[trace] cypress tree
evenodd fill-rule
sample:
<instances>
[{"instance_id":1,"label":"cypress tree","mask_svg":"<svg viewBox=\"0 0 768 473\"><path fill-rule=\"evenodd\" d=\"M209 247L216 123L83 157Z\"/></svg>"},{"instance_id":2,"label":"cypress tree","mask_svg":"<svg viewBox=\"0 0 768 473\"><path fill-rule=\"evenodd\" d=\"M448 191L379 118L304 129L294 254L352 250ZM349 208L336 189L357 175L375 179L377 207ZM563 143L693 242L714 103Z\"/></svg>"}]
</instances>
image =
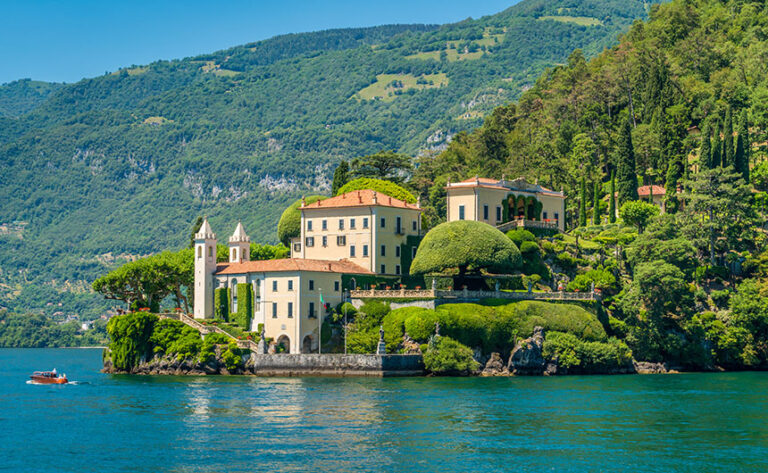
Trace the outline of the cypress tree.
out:
<instances>
[{"instance_id":1,"label":"cypress tree","mask_svg":"<svg viewBox=\"0 0 768 473\"><path fill-rule=\"evenodd\" d=\"M712 168L711 163L711 157L712 149L710 135L710 128L707 122L702 126L701 137L701 143L699 157L700 166L700 170L706 170Z\"/></svg>"},{"instance_id":2,"label":"cypress tree","mask_svg":"<svg viewBox=\"0 0 768 473\"><path fill-rule=\"evenodd\" d=\"M737 172L740 172L744 178L745 182L749 183L749 151L751 147L749 136L746 110L742 110L734 155L734 166Z\"/></svg>"},{"instance_id":3,"label":"cypress tree","mask_svg":"<svg viewBox=\"0 0 768 473\"><path fill-rule=\"evenodd\" d=\"M190 237L189 248L194 248L195 244L195 236L201 227L204 220L202 216L198 216L197 219L193 225L191 233L190 232Z\"/></svg>"},{"instance_id":4,"label":"cypress tree","mask_svg":"<svg viewBox=\"0 0 768 473\"><path fill-rule=\"evenodd\" d=\"M599 185L600 181L598 180L594 183L593 206L593 225L598 225L602 222L600 220L599 197Z\"/></svg>"},{"instance_id":5,"label":"cypress tree","mask_svg":"<svg viewBox=\"0 0 768 473\"><path fill-rule=\"evenodd\" d=\"M335 196L340 188L344 186L348 182L349 174L349 167L348 163L343 159L334 172L332 184L332 195Z\"/></svg>"},{"instance_id":6,"label":"cypress tree","mask_svg":"<svg viewBox=\"0 0 768 473\"><path fill-rule=\"evenodd\" d=\"M723 133L724 133L723 146L723 152L721 153L722 167L734 166L734 151L732 107L729 106L727 110Z\"/></svg>"},{"instance_id":7,"label":"cypress tree","mask_svg":"<svg viewBox=\"0 0 768 473\"><path fill-rule=\"evenodd\" d=\"M720 136L719 123L716 122L714 128L714 138L711 144L711 149L710 168L713 169L722 165L721 156L721 145Z\"/></svg>"},{"instance_id":8,"label":"cypress tree","mask_svg":"<svg viewBox=\"0 0 768 473\"><path fill-rule=\"evenodd\" d=\"M611 177L610 188L610 194L609 217L609 223L615 223L616 219L616 196L615 175L615 171L612 171Z\"/></svg>"},{"instance_id":9,"label":"cypress tree","mask_svg":"<svg viewBox=\"0 0 768 473\"><path fill-rule=\"evenodd\" d=\"M579 222L579 226L583 227L587 225L586 208L586 187L585 178L582 178L581 182L580 193L580 199Z\"/></svg>"},{"instance_id":10,"label":"cypress tree","mask_svg":"<svg viewBox=\"0 0 768 473\"><path fill-rule=\"evenodd\" d=\"M626 202L638 200L637 186L638 188L635 158L631 135L631 118L628 117L623 126L620 130L618 140L618 162L617 169L618 191L618 201L621 205Z\"/></svg>"},{"instance_id":11,"label":"cypress tree","mask_svg":"<svg viewBox=\"0 0 768 473\"><path fill-rule=\"evenodd\" d=\"M677 186L681 176L681 165L682 163L680 159L672 159L670 160L666 178L665 199L665 210L669 213L675 213L677 210Z\"/></svg>"}]
</instances>

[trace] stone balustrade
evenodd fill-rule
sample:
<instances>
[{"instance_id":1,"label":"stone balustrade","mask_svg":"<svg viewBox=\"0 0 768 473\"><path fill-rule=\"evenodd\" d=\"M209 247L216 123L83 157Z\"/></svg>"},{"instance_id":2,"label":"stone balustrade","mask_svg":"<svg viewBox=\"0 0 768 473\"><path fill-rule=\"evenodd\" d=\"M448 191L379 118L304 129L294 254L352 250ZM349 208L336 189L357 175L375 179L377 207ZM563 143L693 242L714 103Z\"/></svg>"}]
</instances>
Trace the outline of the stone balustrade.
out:
<instances>
[{"instance_id":1,"label":"stone balustrade","mask_svg":"<svg viewBox=\"0 0 768 473\"><path fill-rule=\"evenodd\" d=\"M552 300L575 301L593 301L597 300L596 292L518 292L496 291L450 290L382 290L372 289L370 290L354 290L349 292L349 297L353 299L452 299L470 300L492 298L516 300Z\"/></svg>"}]
</instances>

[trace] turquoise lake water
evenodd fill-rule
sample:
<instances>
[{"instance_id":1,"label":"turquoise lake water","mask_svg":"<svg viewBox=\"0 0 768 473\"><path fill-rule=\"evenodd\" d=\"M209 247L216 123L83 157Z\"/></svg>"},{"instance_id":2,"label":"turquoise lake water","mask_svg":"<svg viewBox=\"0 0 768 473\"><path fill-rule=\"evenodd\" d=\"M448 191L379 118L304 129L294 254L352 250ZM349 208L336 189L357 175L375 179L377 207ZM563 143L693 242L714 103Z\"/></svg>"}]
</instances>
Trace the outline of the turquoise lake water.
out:
<instances>
[{"instance_id":1,"label":"turquoise lake water","mask_svg":"<svg viewBox=\"0 0 768 473\"><path fill-rule=\"evenodd\" d=\"M477 472L607 471L646 472L768 471L768 373L742 373L532 378L447 378L369 379L216 377L204 378L114 376L100 374L101 351L69 349L32 350L0 349L0 471L145 472L229 472L272 471L357 472L361 471L414 472L448 471ZM31 371L55 367L78 384L63 386L45 386L25 384Z\"/></svg>"}]
</instances>

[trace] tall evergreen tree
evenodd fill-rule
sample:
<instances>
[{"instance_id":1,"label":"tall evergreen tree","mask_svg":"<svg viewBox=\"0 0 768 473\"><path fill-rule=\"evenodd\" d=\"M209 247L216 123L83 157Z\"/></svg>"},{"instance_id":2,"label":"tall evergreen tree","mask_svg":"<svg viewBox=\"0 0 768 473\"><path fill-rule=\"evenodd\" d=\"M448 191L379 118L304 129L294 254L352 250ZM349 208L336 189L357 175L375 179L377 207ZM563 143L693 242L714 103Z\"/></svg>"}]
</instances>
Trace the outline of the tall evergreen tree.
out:
<instances>
[{"instance_id":1,"label":"tall evergreen tree","mask_svg":"<svg viewBox=\"0 0 768 473\"><path fill-rule=\"evenodd\" d=\"M712 150L710 134L710 127L708 123L705 123L702 128L701 133L701 143L699 157L700 166L700 170L712 169L711 162L711 150Z\"/></svg>"},{"instance_id":2,"label":"tall evergreen tree","mask_svg":"<svg viewBox=\"0 0 768 473\"><path fill-rule=\"evenodd\" d=\"M677 190L678 184L682 175L682 161L678 158L670 159L666 178L665 197L665 211L668 213L675 213L678 207Z\"/></svg>"},{"instance_id":3,"label":"tall evergreen tree","mask_svg":"<svg viewBox=\"0 0 768 473\"><path fill-rule=\"evenodd\" d=\"M612 171L611 177L610 188L610 194L609 217L609 223L616 223L616 194L615 175L615 171Z\"/></svg>"},{"instance_id":4,"label":"tall evergreen tree","mask_svg":"<svg viewBox=\"0 0 768 473\"><path fill-rule=\"evenodd\" d=\"M349 178L349 167L348 163L343 159L334 172L332 184L332 195L335 196L340 188L344 186L348 182Z\"/></svg>"},{"instance_id":5,"label":"tall evergreen tree","mask_svg":"<svg viewBox=\"0 0 768 473\"><path fill-rule=\"evenodd\" d=\"M580 189L580 198L579 221L579 226L584 227L587 223L586 188L586 182L584 177L582 177Z\"/></svg>"},{"instance_id":6,"label":"tall evergreen tree","mask_svg":"<svg viewBox=\"0 0 768 473\"><path fill-rule=\"evenodd\" d=\"M199 230L204 220L202 216L198 216L196 221L192 228L192 230L190 234L190 237L189 248L194 248L195 244L195 236Z\"/></svg>"},{"instance_id":7,"label":"tall evergreen tree","mask_svg":"<svg viewBox=\"0 0 768 473\"><path fill-rule=\"evenodd\" d=\"M724 125L723 150L721 154L722 164L723 167L732 166L734 165L734 151L733 128L733 114L732 107L729 106L726 113L726 117Z\"/></svg>"},{"instance_id":8,"label":"tall evergreen tree","mask_svg":"<svg viewBox=\"0 0 768 473\"><path fill-rule=\"evenodd\" d=\"M749 151L751 147L751 142L749 137L746 108L741 114L734 156L734 166L736 171L743 175L745 182L749 183Z\"/></svg>"},{"instance_id":9,"label":"tall evergreen tree","mask_svg":"<svg viewBox=\"0 0 768 473\"><path fill-rule=\"evenodd\" d=\"M638 200L637 186L638 186L634 151L631 134L631 118L628 118L620 130L618 140L618 159L617 168L618 200L621 205L627 202Z\"/></svg>"},{"instance_id":10,"label":"tall evergreen tree","mask_svg":"<svg viewBox=\"0 0 768 473\"><path fill-rule=\"evenodd\" d=\"M600 181L599 179L594 182L593 197L593 225L597 225L601 224L599 202L599 187Z\"/></svg>"},{"instance_id":11,"label":"tall evergreen tree","mask_svg":"<svg viewBox=\"0 0 768 473\"><path fill-rule=\"evenodd\" d=\"M715 121L714 130L714 138L711 145L711 149L710 168L713 169L722 166L721 154L722 148L720 137L719 123Z\"/></svg>"}]
</instances>

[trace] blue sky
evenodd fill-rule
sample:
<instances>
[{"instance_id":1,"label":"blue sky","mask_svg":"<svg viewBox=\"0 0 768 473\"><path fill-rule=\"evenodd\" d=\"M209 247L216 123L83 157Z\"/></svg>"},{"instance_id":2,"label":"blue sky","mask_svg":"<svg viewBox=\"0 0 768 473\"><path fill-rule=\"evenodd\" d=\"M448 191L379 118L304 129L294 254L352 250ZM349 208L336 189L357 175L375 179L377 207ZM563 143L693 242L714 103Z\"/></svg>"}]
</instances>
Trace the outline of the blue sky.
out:
<instances>
[{"instance_id":1,"label":"blue sky","mask_svg":"<svg viewBox=\"0 0 768 473\"><path fill-rule=\"evenodd\" d=\"M92 77L126 66L144 64L160 59L184 58L282 34L342 27L368 26L397 23L445 23L459 21L470 16L476 18L503 10L520 0L388 0L384 2L368 2L364 0L260 0L256 1L174 0L0 0L0 84L22 78L60 82L74 82L85 77Z\"/></svg>"}]
</instances>

